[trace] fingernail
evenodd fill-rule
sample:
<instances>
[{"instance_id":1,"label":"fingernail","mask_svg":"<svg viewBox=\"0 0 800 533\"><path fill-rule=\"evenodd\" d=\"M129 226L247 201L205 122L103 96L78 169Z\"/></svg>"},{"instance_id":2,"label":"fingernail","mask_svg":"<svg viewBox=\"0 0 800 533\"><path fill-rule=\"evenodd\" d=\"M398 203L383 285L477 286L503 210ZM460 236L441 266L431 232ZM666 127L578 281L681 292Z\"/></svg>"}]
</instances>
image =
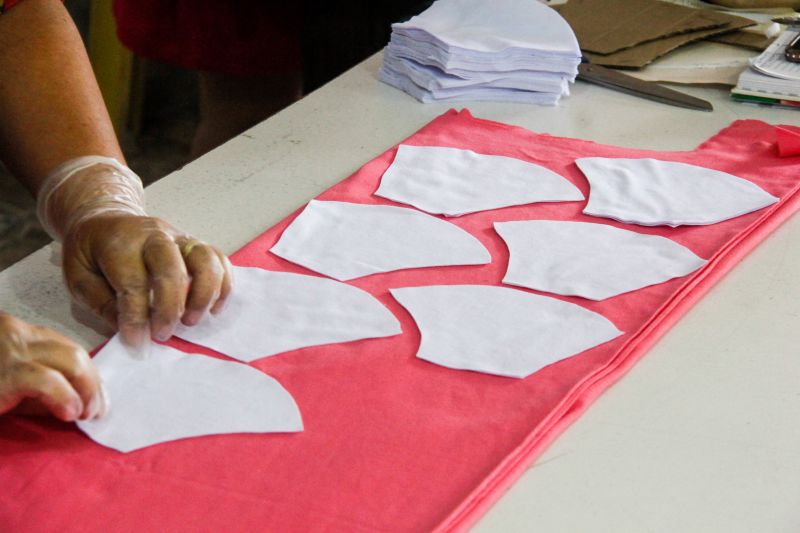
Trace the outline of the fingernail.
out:
<instances>
[{"instance_id":1,"label":"fingernail","mask_svg":"<svg viewBox=\"0 0 800 533\"><path fill-rule=\"evenodd\" d=\"M110 408L110 398L107 390L104 384L101 384L100 390L101 404L100 410L97 414L97 418L103 417L109 412Z\"/></svg>"},{"instance_id":2,"label":"fingernail","mask_svg":"<svg viewBox=\"0 0 800 533\"><path fill-rule=\"evenodd\" d=\"M101 392L98 390L92 397L89 401L83 413L81 419L85 420L89 419L90 420L96 418L99 409L102 401Z\"/></svg>"},{"instance_id":3,"label":"fingernail","mask_svg":"<svg viewBox=\"0 0 800 533\"><path fill-rule=\"evenodd\" d=\"M67 407L65 411L66 417L65 421L72 422L78 420L82 414L83 408L82 402L78 401L73 402Z\"/></svg>"},{"instance_id":4,"label":"fingernail","mask_svg":"<svg viewBox=\"0 0 800 533\"><path fill-rule=\"evenodd\" d=\"M156 331L155 338L159 341L164 342L170 339L174 332L174 327L169 326Z\"/></svg>"},{"instance_id":5,"label":"fingernail","mask_svg":"<svg viewBox=\"0 0 800 533\"><path fill-rule=\"evenodd\" d=\"M230 296L224 300L220 301L218 300L215 304L211 310L211 315L217 315L223 312L228 308L230 300Z\"/></svg>"},{"instance_id":6,"label":"fingernail","mask_svg":"<svg viewBox=\"0 0 800 533\"><path fill-rule=\"evenodd\" d=\"M131 345L124 343L121 343L130 357L139 360L144 360L149 358L150 354L151 344L152 344L148 337L137 345Z\"/></svg>"},{"instance_id":7,"label":"fingernail","mask_svg":"<svg viewBox=\"0 0 800 533\"><path fill-rule=\"evenodd\" d=\"M187 312L183 320L184 324L189 326L193 326L197 324L201 319L203 315L203 311L192 310L192 311Z\"/></svg>"}]
</instances>

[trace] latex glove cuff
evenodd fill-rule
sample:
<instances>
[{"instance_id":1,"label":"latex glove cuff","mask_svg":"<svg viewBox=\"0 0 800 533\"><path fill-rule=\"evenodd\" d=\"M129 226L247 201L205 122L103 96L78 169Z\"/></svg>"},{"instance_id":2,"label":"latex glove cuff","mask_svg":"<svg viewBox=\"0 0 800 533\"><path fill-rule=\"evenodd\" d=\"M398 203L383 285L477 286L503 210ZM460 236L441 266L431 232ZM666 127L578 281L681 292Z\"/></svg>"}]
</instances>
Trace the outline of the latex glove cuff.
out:
<instances>
[{"instance_id":1,"label":"latex glove cuff","mask_svg":"<svg viewBox=\"0 0 800 533\"><path fill-rule=\"evenodd\" d=\"M143 185L138 175L114 158L95 156L85 156L68 161L57 168L45 179L40 189L37 200L37 215L45 231L55 240L61 242L71 229L87 219L106 213L125 213L136 216L145 216Z\"/></svg>"}]
</instances>

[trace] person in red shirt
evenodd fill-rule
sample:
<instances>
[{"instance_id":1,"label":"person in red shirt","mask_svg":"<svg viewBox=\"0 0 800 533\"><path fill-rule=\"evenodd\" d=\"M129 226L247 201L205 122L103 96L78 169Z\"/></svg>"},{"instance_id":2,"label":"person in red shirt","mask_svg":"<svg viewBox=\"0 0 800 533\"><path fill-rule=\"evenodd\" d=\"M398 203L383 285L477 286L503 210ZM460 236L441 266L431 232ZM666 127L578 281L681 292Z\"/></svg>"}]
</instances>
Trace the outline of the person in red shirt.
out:
<instances>
[{"instance_id":1,"label":"person in red shirt","mask_svg":"<svg viewBox=\"0 0 800 533\"><path fill-rule=\"evenodd\" d=\"M120 41L139 56L194 70L198 72L200 120L192 142L190 158L194 159L252 126L300 98L302 90L301 2L240 1L222 2L215 0L114 0L113 9Z\"/></svg>"},{"instance_id":2,"label":"person in red shirt","mask_svg":"<svg viewBox=\"0 0 800 533\"><path fill-rule=\"evenodd\" d=\"M73 297L120 330L123 341L130 346L145 346L150 336L166 340L180 321L188 325L196 324L205 313L219 311L231 289L231 269L227 258L214 247L201 242L160 219L148 216L144 209L144 194L140 179L126 166L79 34L60 0L0 0L0 117L0 160L37 197L38 213L46 230L61 243L64 278ZM0 312L0 414L13 410L48 411L65 422L101 416L109 407L99 377L86 352L74 342L54 332Z\"/></svg>"},{"instance_id":3,"label":"person in red shirt","mask_svg":"<svg viewBox=\"0 0 800 533\"><path fill-rule=\"evenodd\" d=\"M0 0L0 14L2 14L5 10L10 8L15 4L16 4L18 0Z\"/></svg>"}]
</instances>

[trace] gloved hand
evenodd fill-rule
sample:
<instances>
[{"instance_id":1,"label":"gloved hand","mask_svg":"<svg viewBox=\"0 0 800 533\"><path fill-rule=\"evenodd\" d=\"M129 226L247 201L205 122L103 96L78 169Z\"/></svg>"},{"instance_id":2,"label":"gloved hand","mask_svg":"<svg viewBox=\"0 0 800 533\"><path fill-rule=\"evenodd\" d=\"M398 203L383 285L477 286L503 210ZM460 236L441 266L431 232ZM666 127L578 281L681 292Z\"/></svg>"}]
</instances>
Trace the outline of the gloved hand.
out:
<instances>
[{"instance_id":1,"label":"gloved hand","mask_svg":"<svg viewBox=\"0 0 800 533\"><path fill-rule=\"evenodd\" d=\"M193 238L160 219L147 216L144 210L144 195L141 182L133 172L113 159L90 157L71 161L60 167L46 180L38 195L39 216L46 230L58 240L63 240L63 268L67 286L74 297L120 330L124 342L131 346L140 346L151 334L159 340L168 340L180 320L187 325L195 325L207 310L215 314L221 309L231 289L231 268L227 257L214 247Z\"/></svg>"},{"instance_id":2,"label":"gloved hand","mask_svg":"<svg viewBox=\"0 0 800 533\"><path fill-rule=\"evenodd\" d=\"M63 421L73 421L77 419L90 419L104 415L108 408L108 400L98 375L87 353L80 347L68 339L49 329L28 324L0 311L0 415L16 408L27 413L48 411Z\"/></svg>"}]
</instances>

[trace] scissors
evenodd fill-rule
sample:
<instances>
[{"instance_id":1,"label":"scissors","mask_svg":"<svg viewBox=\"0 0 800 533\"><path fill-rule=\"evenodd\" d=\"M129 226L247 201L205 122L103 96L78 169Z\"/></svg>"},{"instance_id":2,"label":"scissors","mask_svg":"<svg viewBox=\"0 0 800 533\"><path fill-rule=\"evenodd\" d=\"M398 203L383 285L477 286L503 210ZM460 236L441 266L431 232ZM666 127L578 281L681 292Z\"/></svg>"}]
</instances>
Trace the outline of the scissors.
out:
<instances>
[{"instance_id":1,"label":"scissors","mask_svg":"<svg viewBox=\"0 0 800 533\"><path fill-rule=\"evenodd\" d=\"M662 86L657 83L641 80L627 74L598 65L592 64L584 57L578 71L578 79L636 96L675 106L706 111L713 111L713 107L710 102Z\"/></svg>"}]
</instances>

